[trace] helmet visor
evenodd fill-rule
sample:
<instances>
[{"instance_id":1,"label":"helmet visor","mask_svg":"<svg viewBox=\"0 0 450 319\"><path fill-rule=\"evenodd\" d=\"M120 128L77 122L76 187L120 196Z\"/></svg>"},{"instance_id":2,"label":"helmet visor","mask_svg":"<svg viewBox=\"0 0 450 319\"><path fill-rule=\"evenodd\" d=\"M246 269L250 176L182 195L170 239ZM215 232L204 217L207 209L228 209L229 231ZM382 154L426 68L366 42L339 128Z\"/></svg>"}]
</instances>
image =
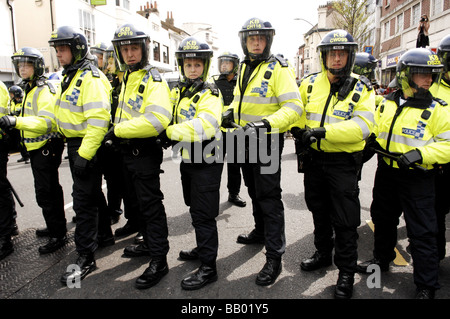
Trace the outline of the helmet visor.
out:
<instances>
[{"instance_id":1,"label":"helmet visor","mask_svg":"<svg viewBox=\"0 0 450 319\"><path fill-rule=\"evenodd\" d=\"M15 71L21 78L28 79L32 79L34 74L36 58L35 57L19 56L13 56L12 58L12 62L15 69Z\"/></svg>"}]
</instances>

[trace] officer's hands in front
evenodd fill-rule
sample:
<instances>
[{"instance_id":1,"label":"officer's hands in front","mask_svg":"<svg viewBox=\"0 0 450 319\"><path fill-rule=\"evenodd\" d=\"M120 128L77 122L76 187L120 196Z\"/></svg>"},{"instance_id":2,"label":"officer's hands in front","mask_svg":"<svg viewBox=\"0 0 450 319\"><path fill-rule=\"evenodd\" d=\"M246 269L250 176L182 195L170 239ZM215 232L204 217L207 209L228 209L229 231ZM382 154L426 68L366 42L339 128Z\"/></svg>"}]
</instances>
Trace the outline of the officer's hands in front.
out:
<instances>
[{"instance_id":1,"label":"officer's hands in front","mask_svg":"<svg viewBox=\"0 0 450 319\"><path fill-rule=\"evenodd\" d=\"M260 132L260 130L265 130L263 131L270 132L271 130L271 126L269 122L267 120L263 119L264 120L254 122L250 122L245 125L243 129L245 130L243 131L250 133L250 136L254 136L258 137Z\"/></svg>"},{"instance_id":2,"label":"officer's hands in front","mask_svg":"<svg viewBox=\"0 0 450 319\"><path fill-rule=\"evenodd\" d=\"M292 127L290 130L291 133L295 139L301 141L302 139L303 134L306 132L306 129L302 129L299 127Z\"/></svg>"},{"instance_id":3,"label":"officer's hands in front","mask_svg":"<svg viewBox=\"0 0 450 319\"><path fill-rule=\"evenodd\" d=\"M104 137L104 144L109 147L113 145L118 139L114 132L114 126L107 131L107 132Z\"/></svg>"},{"instance_id":4,"label":"officer's hands in front","mask_svg":"<svg viewBox=\"0 0 450 319\"><path fill-rule=\"evenodd\" d=\"M233 124L234 122L234 110L231 108L230 108L222 114L222 119L221 126L225 128L233 128L232 122Z\"/></svg>"},{"instance_id":5,"label":"officer's hands in front","mask_svg":"<svg viewBox=\"0 0 450 319\"><path fill-rule=\"evenodd\" d=\"M73 170L74 174L81 176L83 176L87 175L90 161L82 157L78 154L77 153L75 160L74 159Z\"/></svg>"},{"instance_id":6,"label":"officer's hands in front","mask_svg":"<svg viewBox=\"0 0 450 319\"><path fill-rule=\"evenodd\" d=\"M16 117L7 115L0 118L0 128L4 130L15 127L16 123Z\"/></svg>"},{"instance_id":7,"label":"officer's hands in front","mask_svg":"<svg viewBox=\"0 0 450 319\"><path fill-rule=\"evenodd\" d=\"M417 149L413 149L415 150L408 151L408 152L401 155L397 161L399 168L403 169L407 169L416 165L422 163L422 157L421 152Z\"/></svg>"},{"instance_id":8,"label":"officer's hands in front","mask_svg":"<svg viewBox=\"0 0 450 319\"><path fill-rule=\"evenodd\" d=\"M326 133L326 129L323 127L318 127L316 128L310 129L305 131L302 135L302 142L304 146L308 146L315 142L319 139L325 138Z\"/></svg>"},{"instance_id":9,"label":"officer's hands in front","mask_svg":"<svg viewBox=\"0 0 450 319\"><path fill-rule=\"evenodd\" d=\"M165 149L166 149L171 146L172 146L172 141L167 135L166 130L163 131L163 132L159 134L156 140L156 143Z\"/></svg>"}]
</instances>

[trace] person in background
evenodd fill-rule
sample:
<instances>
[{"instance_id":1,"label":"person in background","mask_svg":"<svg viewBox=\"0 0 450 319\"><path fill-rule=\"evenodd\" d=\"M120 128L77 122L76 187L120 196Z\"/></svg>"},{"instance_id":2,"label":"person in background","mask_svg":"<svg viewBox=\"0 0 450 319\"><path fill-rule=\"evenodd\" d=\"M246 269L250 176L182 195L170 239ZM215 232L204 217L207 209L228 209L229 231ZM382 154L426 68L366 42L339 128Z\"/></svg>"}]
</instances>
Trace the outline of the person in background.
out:
<instances>
[{"instance_id":1,"label":"person in background","mask_svg":"<svg viewBox=\"0 0 450 319\"><path fill-rule=\"evenodd\" d=\"M23 98L24 94L23 90L19 85L14 85L9 88L10 99L9 110L9 115L16 116L21 114ZM24 162L25 164L29 164L30 156L25 146L21 140L20 136L19 131L15 130L10 130L10 136L12 140L17 140L17 144L22 157L16 161L19 162Z\"/></svg>"},{"instance_id":2,"label":"person in background","mask_svg":"<svg viewBox=\"0 0 450 319\"><path fill-rule=\"evenodd\" d=\"M219 77L213 80L220 90L222 94L224 102L224 110L226 110L233 100L234 97L233 92L236 85L236 81L239 64L239 58L236 54L225 52L218 57L218 66L220 73ZM245 207L246 203L239 195L241 184L241 165L237 161L236 157L234 158L229 158L227 162L227 186L229 195L227 200L231 203L239 207ZM228 134L225 131L223 135L223 144L225 148L227 143L227 138L233 138L233 134ZM234 154L237 154L236 149L236 143L233 143L235 149Z\"/></svg>"},{"instance_id":3,"label":"person in background","mask_svg":"<svg viewBox=\"0 0 450 319\"><path fill-rule=\"evenodd\" d=\"M104 69L104 55L103 57L104 52L108 49L108 46L103 42L99 42L101 43L98 43L94 46L90 48L90 53L96 57L96 59L97 67L102 70Z\"/></svg>"},{"instance_id":4,"label":"person in background","mask_svg":"<svg viewBox=\"0 0 450 319\"><path fill-rule=\"evenodd\" d=\"M429 44L429 33L430 23L427 15L423 14L420 19L418 27L418 34L416 42L416 48L425 48L430 45Z\"/></svg>"}]
</instances>

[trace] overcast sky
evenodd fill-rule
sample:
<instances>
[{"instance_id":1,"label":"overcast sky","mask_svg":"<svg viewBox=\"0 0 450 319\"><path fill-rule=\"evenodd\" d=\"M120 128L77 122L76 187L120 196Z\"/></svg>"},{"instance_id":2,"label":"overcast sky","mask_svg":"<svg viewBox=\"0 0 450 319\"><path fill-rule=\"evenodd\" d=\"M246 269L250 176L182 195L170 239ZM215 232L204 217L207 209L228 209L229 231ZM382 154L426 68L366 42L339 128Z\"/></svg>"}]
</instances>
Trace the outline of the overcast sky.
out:
<instances>
[{"instance_id":1,"label":"overcast sky","mask_svg":"<svg viewBox=\"0 0 450 319\"><path fill-rule=\"evenodd\" d=\"M272 47L272 53L283 53L286 58L293 59L298 48L303 42L303 34L312 28L311 24L294 18L303 18L315 26L318 18L317 9L319 5L325 4L329 1L301 0L212 0L158 0L157 4L161 19L165 20L168 11L173 13L173 17L175 21L175 26L181 27L183 22L198 22L207 23L213 25L213 30L217 32L221 42L219 46L225 50L231 51L241 56L242 52L238 35L239 30L248 19L255 17L270 22L275 29L276 33Z\"/></svg>"}]
</instances>

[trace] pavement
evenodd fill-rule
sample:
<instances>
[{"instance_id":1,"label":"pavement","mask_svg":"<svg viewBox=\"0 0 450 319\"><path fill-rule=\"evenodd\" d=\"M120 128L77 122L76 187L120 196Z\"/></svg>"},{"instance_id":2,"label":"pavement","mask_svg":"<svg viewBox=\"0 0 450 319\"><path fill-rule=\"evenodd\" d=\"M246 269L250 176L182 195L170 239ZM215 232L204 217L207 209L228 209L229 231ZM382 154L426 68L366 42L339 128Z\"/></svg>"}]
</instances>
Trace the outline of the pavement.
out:
<instances>
[{"instance_id":1,"label":"pavement","mask_svg":"<svg viewBox=\"0 0 450 319\"><path fill-rule=\"evenodd\" d=\"M165 198L164 202L168 218L170 251L168 255L169 273L155 286L149 289L139 290L134 287L134 282L148 266L149 257L127 258L123 255L123 248L133 243L134 235L116 239L115 245L99 249L96 253L97 269L86 277L77 288L69 288L61 284L60 277L76 259L75 246L73 236L75 224L68 222L69 236L67 245L53 254L40 255L37 248L46 242L45 238L35 237L35 228L20 229L20 234L14 238L15 252L0 262L0 305L17 307L20 301L36 302L45 300L72 301L107 300L114 303L119 300L143 301L152 308L161 307L175 318L184 318L189 315L224 317L243 315L260 315L264 318L269 318L271 314L297 309L300 300L312 302L314 306L318 300L332 300L338 271L334 265L314 272L300 271L299 263L314 253L312 216L305 205L303 187L303 175L297 173L293 141L287 138L282 160L282 183L286 225L286 252L283 258L283 270L276 282L267 288L255 284L256 275L265 263L264 245L243 245L236 243L237 235L253 230L253 219L246 187L242 184L241 195L248 203L244 208L234 206L227 202L226 169L222 175L220 213L217 219L219 232L218 281L195 291L184 291L180 285L181 280L199 267L199 261L182 261L178 259L179 250L195 247L195 237L188 208L182 199L178 164L172 161L167 151L162 168L165 173L160 177ZM391 266L391 270L374 279L364 274L356 274L353 300L385 300L413 299L415 290L412 275L412 260L406 249L408 242L403 219L398 228L398 254L401 261ZM372 258L373 240L369 211L376 162L372 159L364 168L360 185L361 217L358 246L359 262ZM436 298L444 300L450 298L450 262L447 256L441 263L440 274L441 288L437 293ZM122 217L118 223L112 226L113 230L124 225L126 220ZM377 279L381 283L380 287L373 286ZM211 307L216 307L213 315Z\"/></svg>"}]
</instances>

